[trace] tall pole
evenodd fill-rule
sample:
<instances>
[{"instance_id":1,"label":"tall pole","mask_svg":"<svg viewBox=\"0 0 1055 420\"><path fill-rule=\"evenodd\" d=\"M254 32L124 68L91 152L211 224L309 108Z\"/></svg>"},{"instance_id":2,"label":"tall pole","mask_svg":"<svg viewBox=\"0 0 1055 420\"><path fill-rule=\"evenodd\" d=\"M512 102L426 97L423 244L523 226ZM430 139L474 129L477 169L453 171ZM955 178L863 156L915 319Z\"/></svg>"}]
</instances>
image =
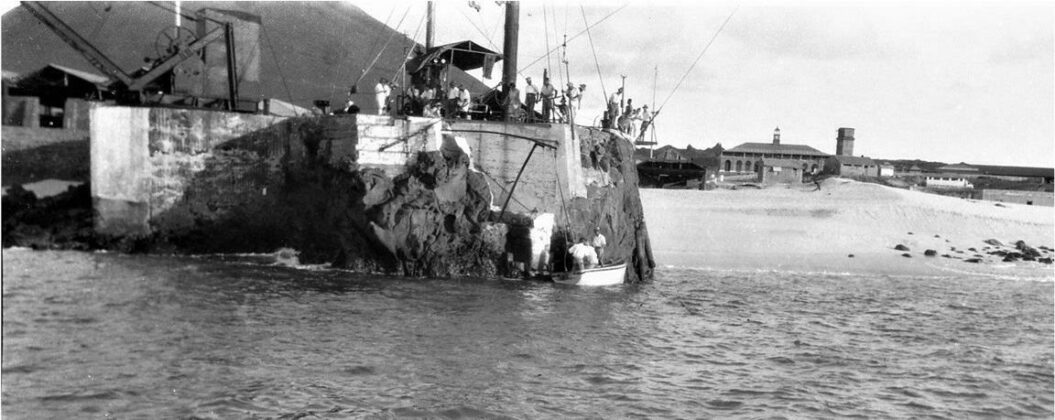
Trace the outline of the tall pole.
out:
<instances>
[{"instance_id":1,"label":"tall pole","mask_svg":"<svg viewBox=\"0 0 1055 420\"><path fill-rule=\"evenodd\" d=\"M504 59L502 83L503 83L503 90L507 95L510 93L509 84L516 82L517 64L517 56L519 24L519 1L505 1L506 8L504 42ZM507 113L506 120L509 121L512 116Z\"/></svg>"},{"instance_id":2,"label":"tall pole","mask_svg":"<svg viewBox=\"0 0 1055 420\"><path fill-rule=\"evenodd\" d=\"M237 109L238 89L235 48L235 42L232 22L226 22L224 25L224 30L226 50L226 57L228 85L228 91L229 101L228 110L233 111Z\"/></svg>"},{"instance_id":3,"label":"tall pole","mask_svg":"<svg viewBox=\"0 0 1055 420\"><path fill-rule=\"evenodd\" d=\"M622 110L625 106L625 80L627 76L625 75L621 75L622 82L621 86L620 103L620 112L622 112Z\"/></svg>"},{"instance_id":4,"label":"tall pole","mask_svg":"<svg viewBox=\"0 0 1055 420\"><path fill-rule=\"evenodd\" d=\"M427 12L426 35L426 52L432 49L434 45L435 30L434 25L435 18L434 13L434 1L427 1Z\"/></svg>"}]
</instances>

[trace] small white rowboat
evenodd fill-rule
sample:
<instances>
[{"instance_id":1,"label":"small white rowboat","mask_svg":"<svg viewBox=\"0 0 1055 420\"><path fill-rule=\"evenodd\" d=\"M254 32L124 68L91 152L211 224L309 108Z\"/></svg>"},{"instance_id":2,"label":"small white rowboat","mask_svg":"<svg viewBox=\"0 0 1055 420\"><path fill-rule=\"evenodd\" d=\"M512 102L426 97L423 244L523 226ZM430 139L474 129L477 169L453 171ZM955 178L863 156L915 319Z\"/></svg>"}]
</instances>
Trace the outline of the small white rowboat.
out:
<instances>
[{"instance_id":1,"label":"small white rowboat","mask_svg":"<svg viewBox=\"0 0 1055 420\"><path fill-rule=\"evenodd\" d=\"M582 286L604 286L622 284L624 281L626 273L626 263L616 265L608 266L564 273L554 274L553 281L557 283Z\"/></svg>"}]
</instances>

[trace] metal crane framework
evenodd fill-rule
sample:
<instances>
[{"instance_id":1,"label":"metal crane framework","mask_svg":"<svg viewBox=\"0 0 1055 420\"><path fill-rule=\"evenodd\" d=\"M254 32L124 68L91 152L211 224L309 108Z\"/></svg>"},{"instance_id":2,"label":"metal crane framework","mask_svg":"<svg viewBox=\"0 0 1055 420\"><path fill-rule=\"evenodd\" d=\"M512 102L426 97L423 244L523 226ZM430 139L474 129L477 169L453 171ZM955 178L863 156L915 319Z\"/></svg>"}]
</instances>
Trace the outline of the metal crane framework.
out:
<instances>
[{"instance_id":1,"label":"metal crane framework","mask_svg":"<svg viewBox=\"0 0 1055 420\"><path fill-rule=\"evenodd\" d=\"M59 36L65 42L84 57L92 65L119 83L118 90L133 94L136 101L142 102L142 91L146 86L188 59L197 55L207 45L224 37L226 46L227 58L226 62L228 75L228 110L235 110L238 96L235 64L234 37L231 22L219 22L222 26L208 32L203 36L192 41L181 39L177 40L180 44L168 50L173 52L160 60L144 74L134 77L127 73L57 16L45 7L42 2L20 2L30 13Z\"/></svg>"}]
</instances>

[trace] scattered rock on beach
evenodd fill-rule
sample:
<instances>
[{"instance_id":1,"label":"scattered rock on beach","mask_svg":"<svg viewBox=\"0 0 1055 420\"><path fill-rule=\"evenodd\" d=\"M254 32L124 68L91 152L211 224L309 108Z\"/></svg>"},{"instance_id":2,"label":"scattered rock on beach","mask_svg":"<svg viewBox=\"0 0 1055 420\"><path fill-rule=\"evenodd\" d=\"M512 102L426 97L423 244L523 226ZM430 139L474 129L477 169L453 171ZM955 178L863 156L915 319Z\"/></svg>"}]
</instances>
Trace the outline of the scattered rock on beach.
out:
<instances>
[{"instance_id":1,"label":"scattered rock on beach","mask_svg":"<svg viewBox=\"0 0 1055 420\"><path fill-rule=\"evenodd\" d=\"M978 258L971 258L969 259L965 259L964 262L973 263L978 263L982 261Z\"/></svg>"},{"instance_id":2,"label":"scattered rock on beach","mask_svg":"<svg viewBox=\"0 0 1055 420\"><path fill-rule=\"evenodd\" d=\"M908 235L912 235L915 233L911 232L907 232Z\"/></svg>"},{"instance_id":3,"label":"scattered rock on beach","mask_svg":"<svg viewBox=\"0 0 1055 420\"><path fill-rule=\"evenodd\" d=\"M1041 258L1037 260L1038 262L1046 264L1053 264L1053 258L1049 257L1044 257L1046 258Z\"/></svg>"},{"instance_id":4,"label":"scattered rock on beach","mask_svg":"<svg viewBox=\"0 0 1055 420\"><path fill-rule=\"evenodd\" d=\"M989 245L996 246L1004 246L1004 244L998 240L994 239L988 239L984 241L983 242Z\"/></svg>"},{"instance_id":5,"label":"scattered rock on beach","mask_svg":"<svg viewBox=\"0 0 1055 420\"><path fill-rule=\"evenodd\" d=\"M972 248L968 248L968 250L973 252L977 252L979 251L975 248L971 247Z\"/></svg>"},{"instance_id":6,"label":"scattered rock on beach","mask_svg":"<svg viewBox=\"0 0 1055 420\"><path fill-rule=\"evenodd\" d=\"M937 251L932 249L927 249L926 251L925 249L924 255L929 257L933 257L937 255Z\"/></svg>"},{"instance_id":7,"label":"scattered rock on beach","mask_svg":"<svg viewBox=\"0 0 1055 420\"><path fill-rule=\"evenodd\" d=\"M1016 250L1017 248L1024 256L1028 256L1036 258L1041 256L1040 252L1036 249L1028 245L1024 241L1020 240L1015 243Z\"/></svg>"},{"instance_id":8,"label":"scattered rock on beach","mask_svg":"<svg viewBox=\"0 0 1055 420\"><path fill-rule=\"evenodd\" d=\"M902 244L899 244L895 246L894 249L900 251L910 251L910 249L906 246Z\"/></svg>"},{"instance_id":9,"label":"scattered rock on beach","mask_svg":"<svg viewBox=\"0 0 1055 420\"><path fill-rule=\"evenodd\" d=\"M904 256L902 257L911 258L912 256L912 255L908 253L904 253L900 255Z\"/></svg>"},{"instance_id":10,"label":"scattered rock on beach","mask_svg":"<svg viewBox=\"0 0 1055 420\"><path fill-rule=\"evenodd\" d=\"M853 258L855 257L854 254L850 254L849 253L848 258Z\"/></svg>"},{"instance_id":11,"label":"scattered rock on beach","mask_svg":"<svg viewBox=\"0 0 1055 420\"><path fill-rule=\"evenodd\" d=\"M934 238L940 238L940 235L936 234L935 236L934 234Z\"/></svg>"}]
</instances>

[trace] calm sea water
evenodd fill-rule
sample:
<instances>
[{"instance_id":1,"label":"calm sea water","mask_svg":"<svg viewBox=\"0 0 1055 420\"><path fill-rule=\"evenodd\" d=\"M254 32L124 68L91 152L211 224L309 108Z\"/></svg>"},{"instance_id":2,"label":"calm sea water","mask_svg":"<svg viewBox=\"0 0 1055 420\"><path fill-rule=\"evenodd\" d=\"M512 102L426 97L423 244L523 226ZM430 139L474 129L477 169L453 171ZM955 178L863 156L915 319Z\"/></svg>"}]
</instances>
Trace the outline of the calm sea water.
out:
<instances>
[{"instance_id":1,"label":"calm sea water","mask_svg":"<svg viewBox=\"0 0 1055 420\"><path fill-rule=\"evenodd\" d=\"M2 411L5 418L231 418L264 417L594 418L805 417L1052 418L1054 327L1052 282L959 278L866 277L660 269L653 284L587 289L545 283L492 280L415 280L270 266L249 260L3 250L3 314Z\"/></svg>"}]
</instances>

